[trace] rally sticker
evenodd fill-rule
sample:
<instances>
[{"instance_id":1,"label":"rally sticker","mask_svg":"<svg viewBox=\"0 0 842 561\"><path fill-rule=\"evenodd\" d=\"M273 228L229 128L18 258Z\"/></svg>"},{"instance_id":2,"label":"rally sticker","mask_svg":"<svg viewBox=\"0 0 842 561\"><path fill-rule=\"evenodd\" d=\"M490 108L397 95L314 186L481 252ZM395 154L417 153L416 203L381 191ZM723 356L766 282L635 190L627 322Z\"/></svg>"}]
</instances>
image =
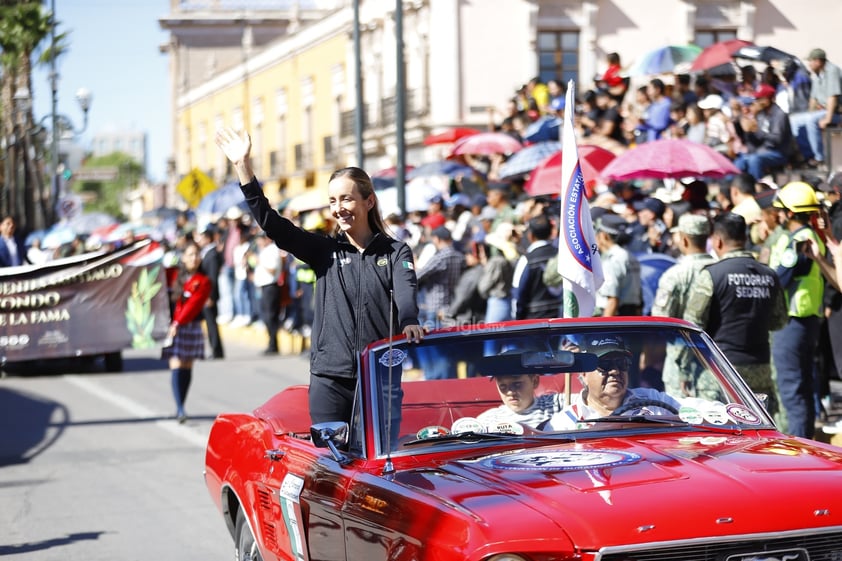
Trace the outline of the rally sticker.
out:
<instances>
[{"instance_id":1,"label":"rally sticker","mask_svg":"<svg viewBox=\"0 0 842 561\"><path fill-rule=\"evenodd\" d=\"M523 435L524 431L523 426L518 423L515 423L502 421L495 423L491 423L486 426L487 431L493 433L498 433L518 435Z\"/></svg>"},{"instance_id":2,"label":"rally sticker","mask_svg":"<svg viewBox=\"0 0 842 561\"><path fill-rule=\"evenodd\" d=\"M423 428L416 433L416 438L419 440L423 440L432 438L436 438L450 434L450 431L446 427L438 426L428 426Z\"/></svg>"},{"instance_id":3,"label":"rally sticker","mask_svg":"<svg viewBox=\"0 0 842 561\"><path fill-rule=\"evenodd\" d=\"M378 361L382 365L387 367L390 366L396 366L403 363L407 356L406 352L400 349L391 349L393 350L388 350L382 354Z\"/></svg>"},{"instance_id":4,"label":"rally sticker","mask_svg":"<svg viewBox=\"0 0 842 561\"><path fill-rule=\"evenodd\" d=\"M485 433L485 426L474 417L464 417L456 420L451 427L451 433L458 434L470 432L477 433Z\"/></svg>"},{"instance_id":5,"label":"rally sticker","mask_svg":"<svg viewBox=\"0 0 842 561\"><path fill-rule=\"evenodd\" d=\"M757 425L761 424L761 419L748 408L740 404L733 403L726 406L726 411L729 417L736 422L749 425Z\"/></svg>"},{"instance_id":6,"label":"rally sticker","mask_svg":"<svg viewBox=\"0 0 842 561\"><path fill-rule=\"evenodd\" d=\"M700 424L703 420L703 416L701 412L697 409L693 407L686 406L682 406L679 410L679 418L683 421L690 424Z\"/></svg>"},{"instance_id":7,"label":"rally sticker","mask_svg":"<svg viewBox=\"0 0 842 561\"><path fill-rule=\"evenodd\" d=\"M631 464L639 461L641 456L634 453L611 450L561 450L546 452L525 452L492 457L483 460L481 464L494 468L512 470L552 471L570 471L607 468Z\"/></svg>"},{"instance_id":8,"label":"rally sticker","mask_svg":"<svg viewBox=\"0 0 842 561\"><path fill-rule=\"evenodd\" d=\"M279 491L281 498L289 499L297 503L305 481L300 477L293 474L287 474L284 478Z\"/></svg>"},{"instance_id":9,"label":"rally sticker","mask_svg":"<svg viewBox=\"0 0 842 561\"><path fill-rule=\"evenodd\" d=\"M709 423L716 425L723 425L728 423L729 419L724 406L720 404L716 404L707 409L702 412L704 419Z\"/></svg>"}]
</instances>

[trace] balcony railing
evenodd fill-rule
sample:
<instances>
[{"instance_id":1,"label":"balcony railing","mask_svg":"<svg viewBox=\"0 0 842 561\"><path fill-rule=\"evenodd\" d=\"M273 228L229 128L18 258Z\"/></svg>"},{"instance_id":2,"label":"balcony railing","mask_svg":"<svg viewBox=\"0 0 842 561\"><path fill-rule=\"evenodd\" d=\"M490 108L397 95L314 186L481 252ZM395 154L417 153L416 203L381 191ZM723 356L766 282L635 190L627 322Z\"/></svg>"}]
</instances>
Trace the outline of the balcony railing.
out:
<instances>
[{"instance_id":1,"label":"balcony railing","mask_svg":"<svg viewBox=\"0 0 842 561\"><path fill-rule=\"evenodd\" d=\"M372 104L364 104L364 127L368 129L389 126L395 124L397 99L395 95L382 99L379 105L379 111L375 113L371 111ZM418 118L425 114L427 110L423 106L421 94L418 90L407 90L405 97L405 103L404 114L406 119ZM341 113L340 120L340 138L346 138L354 135L355 129L355 109Z\"/></svg>"}]
</instances>

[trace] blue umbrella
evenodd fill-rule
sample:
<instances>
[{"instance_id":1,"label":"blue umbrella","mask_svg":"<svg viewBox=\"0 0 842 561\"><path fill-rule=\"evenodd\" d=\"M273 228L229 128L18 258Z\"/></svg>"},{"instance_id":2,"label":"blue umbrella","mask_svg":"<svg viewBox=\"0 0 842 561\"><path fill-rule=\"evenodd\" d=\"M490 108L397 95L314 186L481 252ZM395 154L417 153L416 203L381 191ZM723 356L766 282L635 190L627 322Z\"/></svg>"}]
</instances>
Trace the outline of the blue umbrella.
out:
<instances>
[{"instance_id":1,"label":"blue umbrella","mask_svg":"<svg viewBox=\"0 0 842 561\"><path fill-rule=\"evenodd\" d=\"M441 160L423 164L415 168L407 173L407 179L414 179L418 177L423 177L441 175L445 175L451 177L455 177L459 175L470 176L477 172L474 168L459 163L455 161L447 160Z\"/></svg>"},{"instance_id":2,"label":"blue umbrella","mask_svg":"<svg viewBox=\"0 0 842 561\"><path fill-rule=\"evenodd\" d=\"M236 206L244 210L247 208L243 194L237 181L232 181L210 192L201 199L196 209L196 213L217 214L223 214L228 210Z\"/></svg>"},{"instance_id":3,"label":"blue umbrella","mask_svg":"<svg viewBox=\"0 0 842 561\"><path fill-rule=\"evenodd\" d=\"M529 145L513 155L503 163L499 170L499 178L504 179L527 174L552 155L560 151L562 147L561 142L557 141L545 141Z\"/></svg>"},{"instance_id":4,"label":"blue umbrella","mask_svg":"<svg viewBox=\"0 0 842 561\"><path fill-rule=\"evenodd\" d=\"M628 69L628 76L651 75L674 72L679 64L686 64L689 71L689 66L702 51L700 47L691 44L689 45L675 45L665 46L654 50L647 53Z\"/></svg>"},{"instance_id":5,"label":"blue umbrella","mask_svg":"<svg viewBox=\"0 0 842 561\"><path fill-rule=\"evenodd\" d=\"M677 263L677 260L665 254L652 253L654 254L645 254L636 256L640 264L641 276L641 285L643 296L643 315L650 315L660 277L668 268Z\"/></svg>"},{"instance_id":6,"label":"blue umbrella","mask_svg":"<svg viewBox=\"0 0 842 561\"><path fill-rule=\"evenodd\" d=\"M54 249L66 244L71 243L77 236L76 232L68 223L58 223L51 227L46 233L42 240L42 247L47 248Z\"/></svg>"},{"instance_id":7,"label":"blue umbrella","mask_svg":"<svg viewBox=\"0 0 842 561\"><path fill-rule=\"evenodd\" d=\"M532 143L546 141L558 141L560 137L561 119L551 116L544 116L529 124L525 130L523 136L524 141Z\"/></svg>"}]
</instances>

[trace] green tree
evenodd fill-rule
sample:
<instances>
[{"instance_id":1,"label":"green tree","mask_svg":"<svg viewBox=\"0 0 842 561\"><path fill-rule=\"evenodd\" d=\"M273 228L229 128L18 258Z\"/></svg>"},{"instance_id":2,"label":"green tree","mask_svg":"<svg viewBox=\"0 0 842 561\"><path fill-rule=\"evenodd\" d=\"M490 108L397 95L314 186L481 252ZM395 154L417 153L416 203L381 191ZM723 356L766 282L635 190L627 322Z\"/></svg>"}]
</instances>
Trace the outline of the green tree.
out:
<instances>
[{"instance_id":1,"label":"green tree","mask_svg":"<svg viewBox=\"0 0 842 561\"><path fill-rule=\"evenodd\" d=\"M53 24L52 14L38 1L0 0L0 71L0 105L2 112L0 119L0 134L6 141L7 152L3 161L2 180L3 190L0 206L1 212L16 214L23 230L46 226L50 217L49 194L44 192L43 169L34 161L33 130L33 118L31 106L23 113L14 111L14 100L16 91L28 91L32 97L32 57L42 43L50 34ZM49 49L49 56L58 55L58 49Z\"/></svg>"},{"instance_id":2,"label":"green tree","mask_svg":"<svg viewBox=\"0 0 842 561\"><path fill-rule=\"evenodd\" d=\"M143 176L143 167L129 155L121 152L116 152L111 154L90 158L86 162L82 170L86 171L98 168L115 170L115 176L113 180L94 181L77 181L72 184L72 190L82 195L85 200L85 210L90 211L100 211L119 218L123 217L123 204L129 191L137 187L138 183Z\"/></svg>"}]
</instances>

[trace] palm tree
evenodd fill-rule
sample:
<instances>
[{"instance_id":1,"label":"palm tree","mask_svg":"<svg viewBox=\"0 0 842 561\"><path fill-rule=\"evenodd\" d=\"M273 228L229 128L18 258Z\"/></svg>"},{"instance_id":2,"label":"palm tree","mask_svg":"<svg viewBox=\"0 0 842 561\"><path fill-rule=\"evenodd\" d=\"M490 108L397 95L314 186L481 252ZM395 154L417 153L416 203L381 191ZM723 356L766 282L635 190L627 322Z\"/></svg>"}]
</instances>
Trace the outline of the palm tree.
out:
<instances>
[{"instance_id":1,"label":"palm tree","mask_svg":"<svg viewBox=\"0 0 842 561\"><path fill-rule=\"evenodd\" d=\"M34 119L31 107L15 108L15 92L32 92L32 56L41 43L50 35L53 23L52 16L39 1L11 0L0 0L0 71L0 106L3 112L0 118L0 134L6 148L1 179L4 190L0 194L0 209L3 213L16 215L23 231L47 226L50 202L45 199L43 170L36 163L35 148L32 137ZM57 54L50 50L50 56Z\"/></svg>"}]
</instances>

